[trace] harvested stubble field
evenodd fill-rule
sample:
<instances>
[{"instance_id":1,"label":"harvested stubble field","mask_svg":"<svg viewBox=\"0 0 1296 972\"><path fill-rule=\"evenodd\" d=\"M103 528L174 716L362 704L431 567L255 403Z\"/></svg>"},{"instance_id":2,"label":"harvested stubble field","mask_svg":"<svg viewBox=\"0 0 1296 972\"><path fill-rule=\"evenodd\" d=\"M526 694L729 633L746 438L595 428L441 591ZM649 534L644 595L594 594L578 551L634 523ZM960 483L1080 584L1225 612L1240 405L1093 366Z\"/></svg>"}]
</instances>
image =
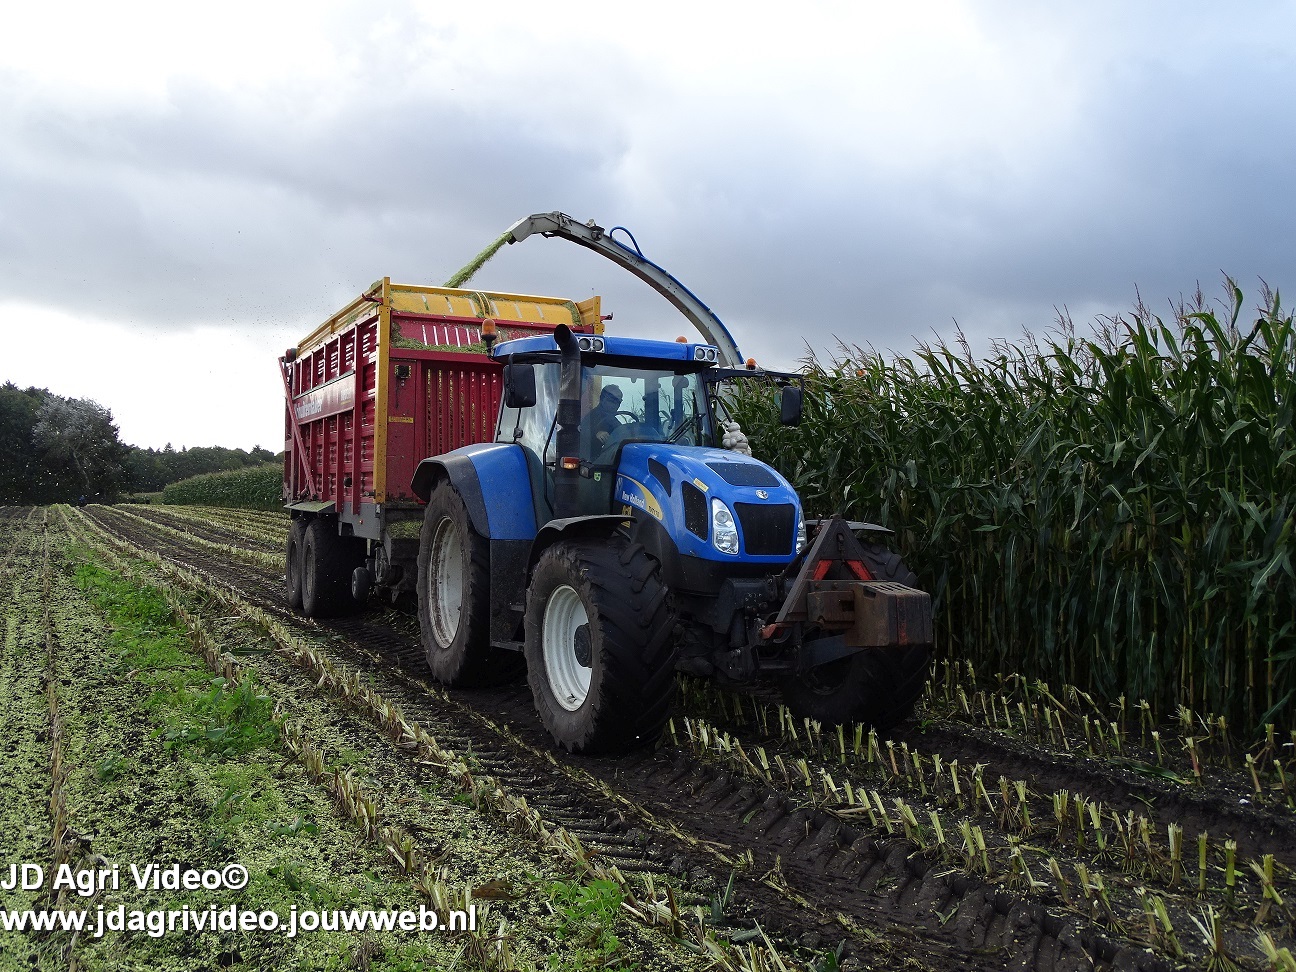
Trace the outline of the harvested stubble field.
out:
<instances>
[{"instance_id":1,"label":"harvested stubble field","mask_svg":"<svg viewBox=\"0 0 1296 972\"><path fill-rule=\"evenodd\" d=\"M1156 724L1135 699L1109 704L1073 689L939 663L914 723L893 738L793 722L774 700L685 683L673 722L658 749L611 760L555 754L537 720L524 682L494 690L446 691L426 681L414 618L373 604L365 615L317 624L287 612L282 593L284 517L227 510L93 507L4 511L0 577L8 604L0 689L6 860L94 862L143 859L201 867L241 861L253 877L240 902L280 910L326 901L383 907L489 905L473 935L316 933L291 940L261 932L168 938L0 934L0 952L17 967L144 967L915 969L1294 969L1291 900L1296 891L1293 741L1275 731L1247 750L1205 716L1183 710L1172 724ZM142 908L135 892L106 892L94 902ZM55 907L31 895L8 907Z\"/></svg>"}]
</instances>

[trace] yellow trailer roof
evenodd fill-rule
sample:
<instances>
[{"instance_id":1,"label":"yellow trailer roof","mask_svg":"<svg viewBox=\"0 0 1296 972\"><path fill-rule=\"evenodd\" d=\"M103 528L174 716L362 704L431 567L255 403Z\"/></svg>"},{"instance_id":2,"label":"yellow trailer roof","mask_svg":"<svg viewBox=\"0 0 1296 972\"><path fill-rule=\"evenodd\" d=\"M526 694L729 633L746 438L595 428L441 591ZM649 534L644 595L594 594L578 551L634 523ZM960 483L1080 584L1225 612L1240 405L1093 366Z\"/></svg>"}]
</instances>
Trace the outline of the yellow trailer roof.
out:
<instances>
[{"instance_id":1,"label":"yellow trailer roof","mask_svg":"<svg viewBox=\"0 0 1296 972\"><path fill-rule=\"evenodd\" d=\"M385 307L396 313L421 314L483 320L490 319L502 322L523 322L555 326L560 324L593 326L597 332L602 333L601 302L598 296L577 302L561 298L477 290L390 283L390 277L376 282L365 292L314 330L299 344L298 353L309 351L333 335Z\"/></svg>"}]
</instances>

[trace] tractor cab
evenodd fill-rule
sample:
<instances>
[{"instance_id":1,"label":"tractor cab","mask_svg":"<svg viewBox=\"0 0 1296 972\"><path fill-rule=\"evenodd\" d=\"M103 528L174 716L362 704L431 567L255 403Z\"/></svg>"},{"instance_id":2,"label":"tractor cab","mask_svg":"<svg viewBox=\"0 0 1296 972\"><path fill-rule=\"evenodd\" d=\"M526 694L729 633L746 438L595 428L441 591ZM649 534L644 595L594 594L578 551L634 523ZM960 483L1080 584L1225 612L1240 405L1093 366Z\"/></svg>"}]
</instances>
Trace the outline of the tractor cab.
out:
<instances>
[{"instance_id":1,"label":"tractor cab","mask_svg":"<svg viewBox=\"0 0 1296 972\"><path fill-rule=\"evenodd\" d=\"M562 469L577 472L577 504L563 515L584 516L614 513L622 506L615 498L616 473L625 446L635 443L659 443L678 448L714 445L716 422L706 373L716 368L717 350L705 345L626 338L580 336L579 378L574 388L564 389L561 352L554 339L544 336L507 341L495 347L494 356L504 363L504 397L494 441L519 445L524 450L537 502L537 523L554 518L557 480ZM565 390L579 420L574 449L559 449L560 412Z\"/></svg>"}]
</instances>

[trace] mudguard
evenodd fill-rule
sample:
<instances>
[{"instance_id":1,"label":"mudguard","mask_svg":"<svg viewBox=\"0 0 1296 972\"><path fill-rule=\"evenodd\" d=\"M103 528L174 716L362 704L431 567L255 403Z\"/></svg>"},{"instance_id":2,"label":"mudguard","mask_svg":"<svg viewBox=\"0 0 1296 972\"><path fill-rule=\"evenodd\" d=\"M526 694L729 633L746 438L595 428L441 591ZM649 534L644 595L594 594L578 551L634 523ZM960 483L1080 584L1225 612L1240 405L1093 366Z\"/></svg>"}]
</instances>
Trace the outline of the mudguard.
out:
<instances>
[{"instance_id":1,"label":"mudguard","mask_svg":"<svg viewBox=\"0 0 1296 972\"><path fill-rule=\"evenodd\" d=\"M474 528L479 535L493 541L506 540L530 541L536 536L537 526L526 460L522 446L510 443L484 443L463 447L440 456L424 459L417 468L411 484L414 493L425 503L440 477L448 478L465 503Z\"/></svg>"},{"instance_id":2,"label":"mudguard","mask_svg":"<svg viewBox=\"0 0 1296 972\"><path fill-rule=\"evenodd\" d=\"M561 540L579 537L608 537L622 525L631 523L632 517L627 515L591 515L551 520L542 527L532 543L527 568L528 573L548 547Z\"/></svg>"}]
</instances>

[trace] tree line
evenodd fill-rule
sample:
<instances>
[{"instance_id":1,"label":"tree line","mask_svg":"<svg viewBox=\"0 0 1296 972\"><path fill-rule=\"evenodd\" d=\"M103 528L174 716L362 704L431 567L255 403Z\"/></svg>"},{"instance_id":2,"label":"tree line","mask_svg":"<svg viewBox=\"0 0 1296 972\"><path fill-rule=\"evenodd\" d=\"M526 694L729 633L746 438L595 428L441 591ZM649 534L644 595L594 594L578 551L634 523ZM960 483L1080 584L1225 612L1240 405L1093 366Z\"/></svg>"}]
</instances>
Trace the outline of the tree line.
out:
<instances>
[{"instance_id":1,"label":"tree line","mask_svg":"<svg viewBox=\"0 0 1296 972\"><path fill-rule=\"evenodd\" d=\"M8 381L0 389L0 457L0 504L25 504L114 500L129 492L160 491L165 485L200 474L249 467L276 460L275 454L258 446L249 451L219 447L144 449L121 442L110 410L89 399L68 398L34 387L23 389Z\"/></svg>"}]
</instances>

